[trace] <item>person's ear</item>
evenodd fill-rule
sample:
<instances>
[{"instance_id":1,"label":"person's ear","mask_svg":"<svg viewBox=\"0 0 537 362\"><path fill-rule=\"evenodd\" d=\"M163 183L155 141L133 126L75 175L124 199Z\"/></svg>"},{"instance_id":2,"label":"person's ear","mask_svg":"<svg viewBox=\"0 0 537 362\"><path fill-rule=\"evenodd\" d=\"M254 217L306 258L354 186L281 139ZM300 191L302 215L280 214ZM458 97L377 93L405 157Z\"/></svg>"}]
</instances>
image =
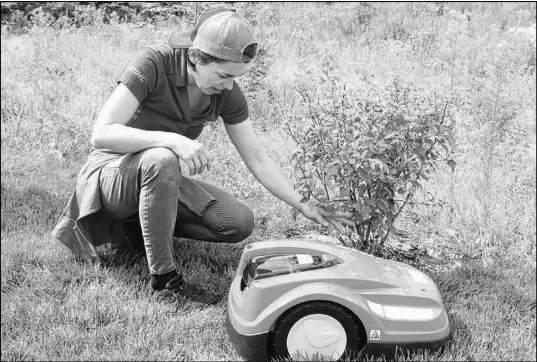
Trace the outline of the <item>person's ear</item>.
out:
<instances>
[{"instance_id":1,"label":"person's ear","mask_svg":"<svg viewBox=\"0 0 537 362\"><path fill-rule=\"evenodd\" d=\"M188 52L188 56L190 60L193 64L197 64L199 62L200 58L199 54L197 49L193 48L189 48Z\"/></svg>"}]
</instances>

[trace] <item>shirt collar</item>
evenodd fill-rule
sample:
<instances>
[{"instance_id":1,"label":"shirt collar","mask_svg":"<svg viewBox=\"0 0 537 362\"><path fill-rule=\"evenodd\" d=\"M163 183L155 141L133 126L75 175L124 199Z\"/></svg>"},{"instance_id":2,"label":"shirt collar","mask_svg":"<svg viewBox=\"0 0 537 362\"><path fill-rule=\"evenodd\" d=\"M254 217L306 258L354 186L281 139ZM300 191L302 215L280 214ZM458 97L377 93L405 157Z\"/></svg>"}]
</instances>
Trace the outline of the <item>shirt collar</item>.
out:
<instances>
[{"instance_id":1,"label":"shirt collar","mask_svg":"<svg viewBox=\"0 0 537 362\"><path fill-rule=\"evenodd\" d=\"M188 66L187 62L188 48L174 48L175 84L176 87L184 87L188 85L188 74L187 70Z\"/></svg>"}]
</instances>

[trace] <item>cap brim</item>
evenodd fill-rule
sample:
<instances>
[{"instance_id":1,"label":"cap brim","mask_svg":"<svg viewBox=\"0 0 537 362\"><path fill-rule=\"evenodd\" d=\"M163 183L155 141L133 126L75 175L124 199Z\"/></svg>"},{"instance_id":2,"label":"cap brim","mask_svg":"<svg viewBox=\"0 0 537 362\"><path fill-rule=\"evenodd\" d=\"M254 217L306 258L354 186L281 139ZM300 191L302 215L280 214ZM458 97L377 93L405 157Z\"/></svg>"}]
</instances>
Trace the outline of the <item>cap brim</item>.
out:
<instances>
[{"instance_id":1,"label":"cap brim","mask_svg":"<svg viewBox=\"0 0 537 362\"><path fill-rule=\"evenodd\" d=\"M190 38L190 32L182 32L180 33L176 33L172 34L168 40L168 45L172 48L188 48L192 46L192 42Z\"/></svg>"}]
</instances>

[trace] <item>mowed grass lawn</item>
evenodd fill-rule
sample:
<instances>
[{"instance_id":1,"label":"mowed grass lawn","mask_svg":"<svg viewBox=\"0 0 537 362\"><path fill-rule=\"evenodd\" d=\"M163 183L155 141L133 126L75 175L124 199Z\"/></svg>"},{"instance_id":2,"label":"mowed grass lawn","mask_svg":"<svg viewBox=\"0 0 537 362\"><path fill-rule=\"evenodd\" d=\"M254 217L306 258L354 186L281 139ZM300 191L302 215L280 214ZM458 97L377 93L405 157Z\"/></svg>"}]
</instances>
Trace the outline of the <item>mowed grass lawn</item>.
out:
<instances>
[{"instance_id":1,"label":"mowed grass lawn","mask_svg":"<svg viewBox=\"0 0 537 362\"><path fill-rule=\"evenodd\" d=\"M324 232L299 215L295 220L291 209L265 191L247 170L219 123L205 130L201 137L214 157L214 169L201 177L227 190L253 208L257 226L249 239L236 245L218 244L182 239L175 241L175 259L188 281L187 293L179 299L154 297L148 290L149 275L144 255L128 249L100 247L103 265L97 269L76 259L69 250L49 235L75 184L77 173L87 154L92 123L130 55L142 45L164 42L172 30L168 27L147 28L113 25L57 30L39 26L20 36L2 30L1 259L1 360L241 360L225 332L225 299L244 245L272 238L286 238ZM434 264L418 264L438 285L451 323L452 338L446 351L439 355L419 354L408 358L415 361L508 360L536 360L535 176L535 73L513 77L502 85L502 97L516 103L515 119L523 134L509 143L510 132L498 140L467 113L461 113L457 140L460 154L455 172L440 169L427 187L452 206L441 210L425 207L408 210L399 222L410 236L404 242L423 248L438 261ZM322 69L319 51L345 56L331 65L351 84L359 84L365 79L389 82L394 77L438 90L464 84L464 74L445 68L428 68L430 53L416 53L395 42L359 43L358 38L336 33L328 35L313 27L311 19L346 18L344 5L300 4L252 4L262 38L271 46L271 74L260 80L262 86L249 95L252 120L261 143L293 179L294 172L288 159L294 147L283 128L285 117L300 101L293 87L298 82L316 86L314 69ZM476 9L472 33L459 33L460 46L469 37L481 39L480 48L459 51L491 52L497 39L484 36L501 16L511 19L519 14L499 6L497 12ZM424 29L429 19L426 14L413 26ZM316 46L303 47L303 40L322 39ZM386 14L406 13L405 4ZM369 31L379 33L384 23L379 22ZM450 29L466 28L453 19ZM281 20L268 24L268 14ZM473 58L461 56L459 65ZM489 143L479 137L489 134ZM484 147L495 141L497 148ZM351 50L360 45L359 55ZM205 303L202 308L192 302Z\"/></svg>"},{"instance_id":2,"label":"mowed grass lawn","mask_svg":"<svg viewBox=\"0 0 537 362\"><path fill-rule=\"evenodd\" d=\"M212 245L208 243L188 240L175 240L175 257L189 282L193 293L180 300L155 299L149 294L147 264L143 254L121 249L102 248L103 266L97 270L86 264L75 260L69 250L48 235L66 199L64 194L74 183L73 165L57 163L55 159L36 160L2 153L2 260L1 305L2 360L240 360L225 331L225 298L244 244L232 245ZM500 253L486 266L481 258L467 259L459 266L445 272L429 273L440 289L451 324L453 337L449 349L439 356L416 355L412 360L533 360L535 355L535 267L529 263L521 264ZM245 242L284 237L287 230L295 230L295 225L282 219L287 212L283 210L278 214L276 203L267 196L263 199L249 202L258 220L254 234ZM190 301L212 302L206 308L190 308ZM280 224L282 229L274 230L271 224ZM267 214L267 204L276 212Z\"/></svg>"}]
</instances>

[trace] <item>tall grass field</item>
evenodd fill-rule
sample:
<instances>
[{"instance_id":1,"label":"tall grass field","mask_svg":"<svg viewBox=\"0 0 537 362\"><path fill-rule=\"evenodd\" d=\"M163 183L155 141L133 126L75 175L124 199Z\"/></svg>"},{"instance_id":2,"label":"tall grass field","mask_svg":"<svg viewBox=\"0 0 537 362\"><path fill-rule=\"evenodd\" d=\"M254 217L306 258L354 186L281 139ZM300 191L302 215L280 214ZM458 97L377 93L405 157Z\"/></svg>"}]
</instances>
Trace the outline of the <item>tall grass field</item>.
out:
<instances>
[{"instance_id":1,"label":"tall grass field","mask_svg":"<svg viewBox=\"0 0 537 362\"><path fill-rule=\"evenodd\" d=\"M256 29L261 53L239 82L248 99L251 119L262 145L294 181L298 175L289 158L296 146L285 129L290 116L304 110L297 88L316 90L331 76L340 87L358 92L396 82L451 101L455 106L455 168L440 167L423 187L446 204L441 208L426 202L407 209L396 221L404 236L392 236L387 243L393 255L409 255L418 250L423 259L407 259L432 277L441 292L453 334L448 346L440 355L419 354L399 358L416 361L536 360L536 7L534 2L452 3L243 2L222 4L235 6ZM226 135L221 120L205 128L200 138L214 159L212 170L199 177L223 188L251 207L257 224L251 237L238 244L217 244L178 238L174 244L175 259L188 282L184 295L174 298L155 297L148 289L149 274L145 255L128 249L101 245L102 266L96 269L78 259L50 234L76 183L76 177L89 152L91 129L102 106L116 86L116 80L135 50L150 44L165 44L172 32L191 29L195 13L219 3L177 3L188 10L184 16L128 17L114 12L104 21L103 13L92 4L70 3L79 18L55 18L39 7L28 14L20 11L2 20L1 46L1 360L241 360L224 329L227 292L244 245L268 239L312 237L328 234L264 189L249 172Z\"/></svg>"}]
</instances>

